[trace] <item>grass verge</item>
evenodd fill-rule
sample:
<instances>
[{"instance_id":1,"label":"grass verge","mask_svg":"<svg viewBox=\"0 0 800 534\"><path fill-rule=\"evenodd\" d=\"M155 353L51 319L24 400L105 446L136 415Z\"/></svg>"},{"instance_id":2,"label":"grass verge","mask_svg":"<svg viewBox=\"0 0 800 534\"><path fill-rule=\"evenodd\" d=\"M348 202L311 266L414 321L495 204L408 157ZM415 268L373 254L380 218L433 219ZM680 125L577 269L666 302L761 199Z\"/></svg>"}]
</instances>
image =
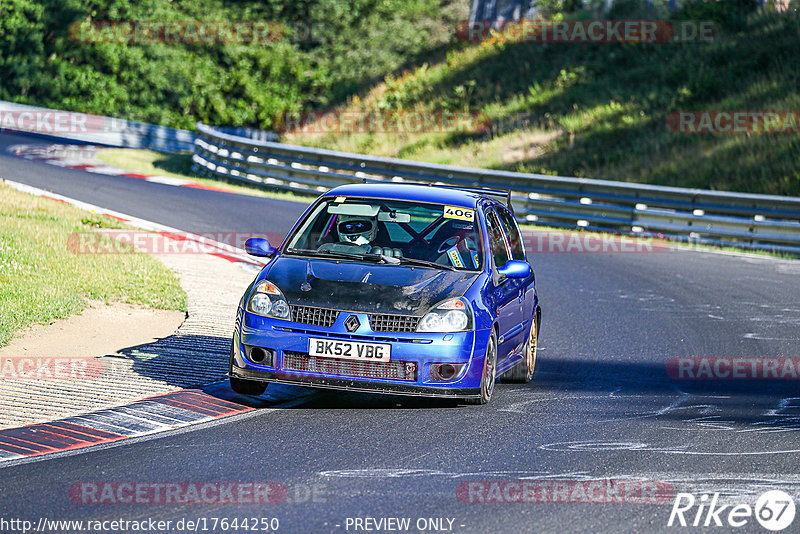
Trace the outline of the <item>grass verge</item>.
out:
<instances>
[{"instance_id":1,"label":"grass verge","mask_svg":"<svg viewBox=\"0 0 800 534\"><path fill-rule=\"evenodd\" d=\"M287 143L431 162L565 176L587 177L685 187L784 195L800 195L800 173L796 160L800 138L787 120L780 127L744 133L685 133L670 122L679 112L750 111L787 112L800 109L800 53L800 17L793 13L753 15L737 29L719 26L709 41L649 43L554 43L489 40L479 45L453 44L443 60L435 58L400 75L389 74L361 96L335 109L345 113L396 112L401 125L405 112L461 111L477 113L489 119L491 127L486 131L442 132L433 127L420 134L412 126L372 130L356 127L327 132L318 125L305 123L283 138ZM620 18L651 19L653 14Z\"/></svg>"},{"instance_id":2,"label":"grass verge","mask_svg":"<svg viewBox=\"0 0 800 534\"><path fill-rule=\"evenodd\" d=\"M316 197L301 195L289 192L272 191L253 186L243 185L242 182L210 179L197 176L191 170L192 162L190 154L165 154L149 150L129 149L104 149L98 151L97 158L109 165L133 172L184 179L194 182L227 190L232 193L308 203Z\"/></svg>"},{"instance_id":3,"label":"grass verge","mask_svg":"<svg viewBox=\"0 0 800 534\"><path fill-rule=\"evenodd\" d=\"M68 249L67 242L70 235L77 232L90 232L99 227L124 228L120 223L57 202L17 191L0 183L0 346L7 345L15 332L34 324L44 324L79 313L86 307L87 299L145 305L159 309L187 311L186 295L176 276L157 260L145 254L75 254Z\"/></svg>"}]
</instances>

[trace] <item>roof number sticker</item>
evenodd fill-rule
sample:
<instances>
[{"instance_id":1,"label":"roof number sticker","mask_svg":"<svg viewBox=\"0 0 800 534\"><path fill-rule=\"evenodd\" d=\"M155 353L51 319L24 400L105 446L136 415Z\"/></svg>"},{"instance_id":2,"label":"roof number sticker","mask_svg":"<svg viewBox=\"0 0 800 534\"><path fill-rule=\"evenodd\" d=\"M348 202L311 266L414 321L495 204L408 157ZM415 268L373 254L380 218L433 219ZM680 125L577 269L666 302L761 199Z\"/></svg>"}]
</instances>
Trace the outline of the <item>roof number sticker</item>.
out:
<instances>
[{"instance_id":1,"label":"roof number sticker","mask_svg":"<svg viewBox=\"0 0 800 534\"><path fill-rule=\"evenodd\" d=\"M451 206L444 206L444 218L463 220L468 221L474 221L474 210L466 208Z\"/></svg>"}]
</instances>

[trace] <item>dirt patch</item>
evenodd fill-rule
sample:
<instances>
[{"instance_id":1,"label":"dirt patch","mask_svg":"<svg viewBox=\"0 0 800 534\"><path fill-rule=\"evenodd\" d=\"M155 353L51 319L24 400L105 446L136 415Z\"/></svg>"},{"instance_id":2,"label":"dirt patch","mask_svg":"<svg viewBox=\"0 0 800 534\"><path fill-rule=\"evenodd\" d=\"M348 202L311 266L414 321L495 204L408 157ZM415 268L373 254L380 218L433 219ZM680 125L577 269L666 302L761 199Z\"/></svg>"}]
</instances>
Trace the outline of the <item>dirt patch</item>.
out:
<instances>
[{"instance_id":1,"label":"dirt patch","mask_svg":"<svg viewBox=\"0 0 800 534\"><path fill-rule=\"evenodd\" d=\"M560 131L538 132L538 131L521 135L507 146L503 152L503 162L508 164L528 161L533 160L547 152L547 147L554 141L564 133Z\"/></svg>"},{"instance_id":2,"label":"dirt patch","mask_svg":"<svg viewBox=\"0 0 800 534\"><path fill-rule=\"evenodd\" d=\"M49 325L35 325L21 332L6 346L0 349L0 357L99 357L116 353L120 349L145 344L174 334L186 318L186 314L178 311L157 310L141 306L117 303L108 304L91 300L86 309L80 314L56 321Z\"/></svg>"}]
</instances>

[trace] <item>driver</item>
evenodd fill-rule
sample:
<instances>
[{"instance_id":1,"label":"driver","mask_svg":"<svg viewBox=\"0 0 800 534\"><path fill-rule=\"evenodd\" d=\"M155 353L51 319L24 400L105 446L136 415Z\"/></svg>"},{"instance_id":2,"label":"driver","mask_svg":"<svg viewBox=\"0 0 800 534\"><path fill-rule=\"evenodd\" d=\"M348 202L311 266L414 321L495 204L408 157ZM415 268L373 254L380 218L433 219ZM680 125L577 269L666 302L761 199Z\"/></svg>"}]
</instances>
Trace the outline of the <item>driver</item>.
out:
<instances>
[{"instance_id":1,"label":"driver","mask_svg":"<svg viewBox=\"0 0 800 534\"><path fill-rule=\"evenodd\" d=\"M341 215L338 217L337 232L339 239L339 243L331 243L323 245L319 250L326 250L343 252L372 253L372 243L377 236L378 230L376 218L350 215Z\"/></svg>"},{"instance_id":2,"label":"driver","mask_svg":"<svg viewBox=\"0 0 800 534\"><path fill-rule=\"evenodd\" d=\"M339 236L340 242L356 245L360 247L366 247L368 251L371 248L371 244L377 236L378 229L375 218L370 218L355 216L342 215L337 225L337 231Z\"/></svg>"}]
</instances>

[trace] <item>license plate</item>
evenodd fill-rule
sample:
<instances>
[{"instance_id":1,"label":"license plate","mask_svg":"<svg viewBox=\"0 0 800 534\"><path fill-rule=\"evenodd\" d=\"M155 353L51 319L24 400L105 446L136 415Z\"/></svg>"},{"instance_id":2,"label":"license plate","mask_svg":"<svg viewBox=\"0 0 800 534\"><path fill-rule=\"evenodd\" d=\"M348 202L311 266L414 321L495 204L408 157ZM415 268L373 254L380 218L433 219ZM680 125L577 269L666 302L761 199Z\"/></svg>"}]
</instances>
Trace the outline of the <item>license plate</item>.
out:
<instances>
[{"instance_id":1,"label":"license plate","mask_svg":"<svg viewBox=\"0 0 800 534\"><path fill-rule=\"evenodd\" d=\"M309 341L309 355L312 356L357 360L362 361L373 361L386 362L390 361L391 344L386 344L357 342L338 340L311 338Z\"/></svg>"}]
</instances>

